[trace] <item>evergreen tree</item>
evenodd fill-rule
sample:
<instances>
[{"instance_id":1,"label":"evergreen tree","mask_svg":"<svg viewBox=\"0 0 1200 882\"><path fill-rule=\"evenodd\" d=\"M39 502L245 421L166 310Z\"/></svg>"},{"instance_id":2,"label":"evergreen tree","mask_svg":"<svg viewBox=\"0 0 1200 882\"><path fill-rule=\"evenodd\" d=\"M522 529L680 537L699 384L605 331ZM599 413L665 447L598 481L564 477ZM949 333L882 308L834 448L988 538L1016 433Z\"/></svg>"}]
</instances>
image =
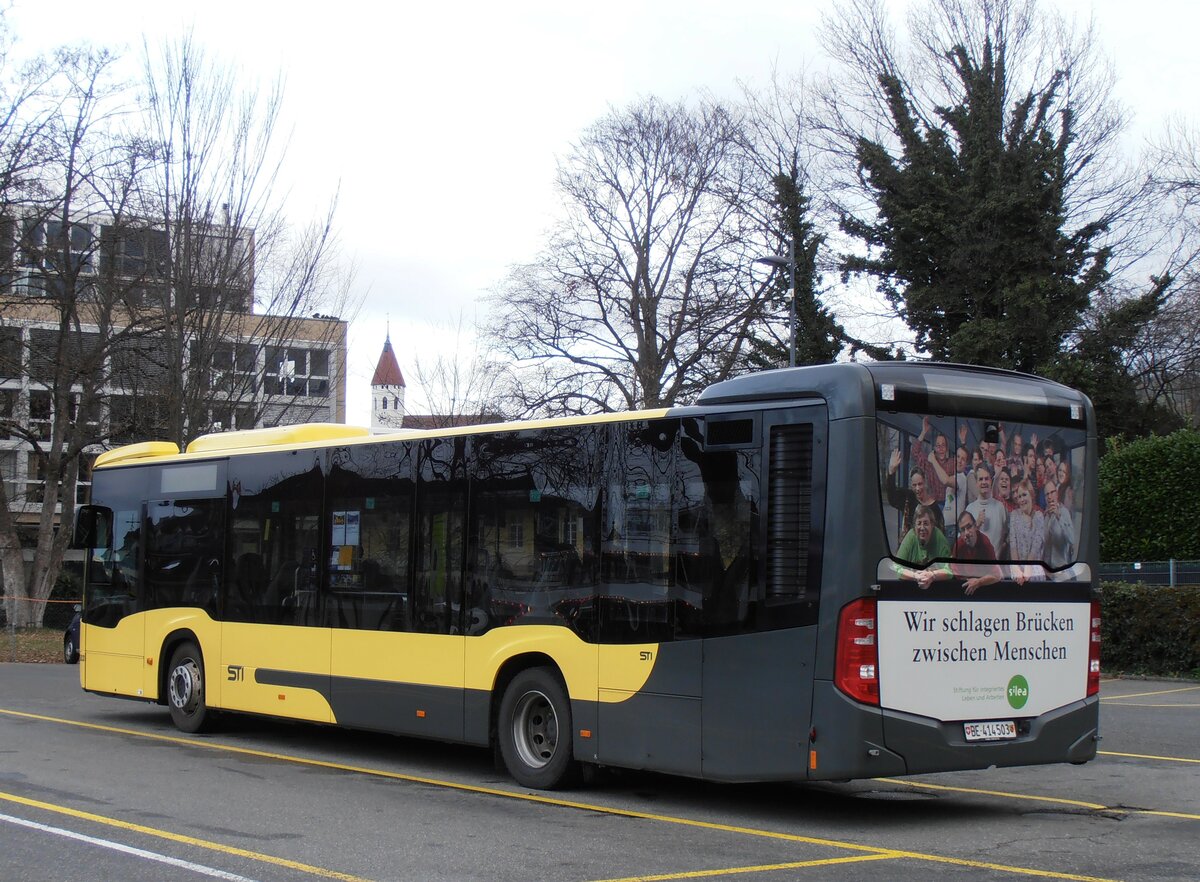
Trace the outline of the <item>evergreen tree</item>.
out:
<instances>
[{"instance_id":1,"label":"evergreen tree","mask_svg":"<svg viewBox=\"0 0 1200 882\"><path fill-rule=\"evenodd\" d=\"M874 219L845 216L841 228L867 245L869 254L845 259L844 271L870 275L914 333L917 347L937 360L993 365L1031 372L1043 371L1055 360L1069 334L1076 329L1092 295L1107 278L1108 251L1098 244L1108 225L1103 219L1067 230L1066 194L1078 156L1067 156L1075 141L1071 103L1063 98L1065 74L1057 71L1041 89L1030 89L1008 108L1009 86L1004 47L988 37L975 55L962 43L947 52L958 102L936 108L932 119L923 119L905 83L892 71L878 76L900 155L894 157L883 144L860 136L856 151L862 183L874 202Z\"/></svg>"},{"instance_id":2,"label":"evergreen tree","mask_svg":"<svg viewBox=\"0 0 1200 882\"><path fill-rule=\"evenodd\" d=\"M795 243L795 356L797 365L825 364L834 362L847 339L844 329L822 303L819 294L820 277L817 268L818 253L825 241L825 236L816 232L810 217L810 199L804 194L796 168L773 175L775 227L773 234L778 254L784 255ZM748 362L758 370L788 366L789 361L789 341L792 282L787 271L780 268L771 281L773 290L768 303L784 330L768 336L758 335L749 340Z\"/></svg>"}]
</instances>

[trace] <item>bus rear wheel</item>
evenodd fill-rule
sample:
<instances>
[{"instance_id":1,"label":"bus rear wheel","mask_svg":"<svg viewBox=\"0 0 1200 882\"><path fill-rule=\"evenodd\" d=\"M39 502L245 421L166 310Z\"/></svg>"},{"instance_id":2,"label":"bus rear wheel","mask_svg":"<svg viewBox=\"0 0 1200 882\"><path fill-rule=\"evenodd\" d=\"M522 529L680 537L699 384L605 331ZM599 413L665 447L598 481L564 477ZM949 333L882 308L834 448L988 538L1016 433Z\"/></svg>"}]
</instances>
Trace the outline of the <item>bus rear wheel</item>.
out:
<instances>
[{"instance_id":1,"label":"bus rear wheel","mask_svg":"<svg viewBox=\"0 0 1200 882\"><path fill-rule=\"evenodd\" d=\"M558 676L548 668L531 668L517 674L505 690L500 706L497 731L501 754L506 768L515 780L523 786L549 790L566 786L574 782L578 769L573 757L571 707L565 687Z\"/></svg>"},{"instance_id":2,"label":"bus rear wheel","mask_svg":"<svg viewBox=\"0 0 1200 882\"><path fill-rule=\"evenodd\" d=\"M180 645L172 655L167 677L167 702L174 725L182 731L189 733L201 732L211 723L211 715L205 702L204 674L202 657L195 644L189 642Z\"/></svg>"}]
</instances>

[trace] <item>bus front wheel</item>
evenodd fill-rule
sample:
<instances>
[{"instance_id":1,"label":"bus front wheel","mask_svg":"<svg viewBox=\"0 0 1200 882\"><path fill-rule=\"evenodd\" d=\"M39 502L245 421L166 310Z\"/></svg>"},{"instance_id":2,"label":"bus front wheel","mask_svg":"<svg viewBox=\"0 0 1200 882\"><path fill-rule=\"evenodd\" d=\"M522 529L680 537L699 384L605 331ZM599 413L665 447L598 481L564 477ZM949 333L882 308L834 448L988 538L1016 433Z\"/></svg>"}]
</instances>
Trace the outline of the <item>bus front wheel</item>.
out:
<instances>
[{"instance_id":1,"label":"bus front wheel","mask_svg":"<svg viewBox=\"0 0 1200 882\"><path fill-rule=\"evenodd\" d=\"M204 673L202 656L195 644L189 642L180 645L172 655L167 678L167 701L173 722L179 730L189 733L201 732L209 722L211 717L205 702Z\"/></svg>"},{"instance_id":2,"label":"bus front wheel","mask_svg":"<svg viewBox=\"0 0 1200 882\"><path fill-rule=\"evenodd\" d=\"M502 759L510 774L522 786L549 790L565 786L573 782L577 769L573 756L571 708L565 687L555 673L545 668L531 668L517 674L505 690L500 706L497 732Z\"/></svg>"}]
</instances>

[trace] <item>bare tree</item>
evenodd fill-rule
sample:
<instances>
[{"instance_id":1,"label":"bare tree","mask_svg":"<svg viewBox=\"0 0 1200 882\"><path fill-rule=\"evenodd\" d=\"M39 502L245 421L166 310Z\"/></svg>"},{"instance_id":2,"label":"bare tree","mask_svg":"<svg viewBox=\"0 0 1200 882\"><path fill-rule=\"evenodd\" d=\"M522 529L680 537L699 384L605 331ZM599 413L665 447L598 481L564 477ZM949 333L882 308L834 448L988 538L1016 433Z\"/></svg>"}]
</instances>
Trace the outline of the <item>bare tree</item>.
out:
<instances>
[{"instance_id":1,"label":"bare tree","mask_svg":"<svg viewBox=\"0 0 1200 882\"><path fill-rule=\"evenodd\" d=\"M472 329L467 326L465 315L461 312L456 321L444 329L454 342L431 361L416 358L414 368L415 378L429 412L431 428L441 428L476 422L488 422L503 418L504 412L498 393L504 369L492 361L487 348Z\"/></svg>"},{"instance_id":2,"label":"bare tree","mask_svg":"<svg viewBox=\"0 0 1200 882\"><path fill-rule=\"evenodd\" d=\"M1164 302L1154 319L1145 326L1126 354L1130 374L1138 378L1143 399L1157 403L1174 414L1181 423L1200 429L1200 127L1181 118L1169 121L1162 135L1152 147L1150 157L1150 183L1160 235L1154 257L1160 267L1160 277L1170 280L1164 291Z\"/></svg>"},{"instance_id":3,"label":"bare tree","mask_svg":"<svg viewBox=\"0 0 1200 882\"><path fill-rule=\"evenodd\" d=\"M491 342L518 365L508 377L508 392L517 412L560 413L663 406L686 401L710 382L729 376L743 361L746 332L762 319L765 292L748 290L746 218L740 207L748 181L744 160L744 134L738 119L724 107L706 101L693 108L652 98L609 114L591 126L559 166L557 184L565 204L565 216L554 230L544 251L533 263L515 268L492 299Z\"/></svg>"},{"instance_id":4,"label":"bare tree","mask_svg":"<svg viewBox=\"0 0 1200 882\"><path fill-rule=\"evenodd\" d=\"M140 114L130 97L131 84L112 81L113 57L104 50L62 50L35 72L52 71L16 94L9 120L27 134L0 140L11 174L0 171L2 242L16 242L3 257L10 274L0 295L11 307L0 312L0 359L30 379L28 395L0 388L0 428L31 446L28 482L0 482L0 549L6 596L33 599L10 610L10 619L22 625L39 621L63 559L78 479L101 444L158 437L184 443L205 431L308 418L346 377L342 355L346 324L325 313L345 309L349 278L340 271L332 211L299 232L287 223L274 188L279 161L272 148L280 94L273 92L265 106L237 89L231 73L212 66L187 38L165 51L161 68L146 58L148 101ZM27 521L36 512L34 560L27 583L14 511Z\"/></svg>"},{"instance_id":5,"label":"bare tree","mask_svg":"<svg viewBox=\"0 0 1200 882\"><path fill-rule=\"evenodd\" d=\"M280 81L265 92L241 86L236 70L214 60L188 35L155 51L147 44L144 55L148 134L153 159L144 192L149 234L160 242L155 255L162 295L150 298L161 314L158 324L167 330L128 360L131 378L153 376L152 394L139 394L144 425L181 444L214 428L247 428L265 419L276 422L285 409L295 411L334 367L326 361L346 331L344 325L323 320L349 311L349 275L343 271L333 226L336 199L323 217L298 232L288 222L277 182L285 155L279 126L284 94Z\"/></svg>"},{"instance_id":6,"label":"bare tree","mask_svg":"<svg viewBox=\"0 0 1200 882\"><path fill-rule=\"evenodd\" d=\"M81 458L86 447L100 440L98 415L108 354L133 324L112 289L98 282L101 249L90 222L111 207L104 197L130 156L129 146L113 133L127 106L121 86L110 78L114 57L102 50L61 50L53 55L54 76L44 80L32 104L15 112L29 111L36 122L36 167L29 167L29 184L5 199L8 241L16 243L16 252L6 255L12 274L3 296L9 307L3 311L30 324L27 357L18 331L9 338L18 359L25 357L31 386L24 412L11 413L6 432L29 443L32 480L11 496L0 489L0 538L6 594L15 601L9 617L20 626L39 623L58 574L70 533L58 524L73 511ZM14 510L29 504L36 508L34 557L26 579Z\"/></svg>"}]
</instances>

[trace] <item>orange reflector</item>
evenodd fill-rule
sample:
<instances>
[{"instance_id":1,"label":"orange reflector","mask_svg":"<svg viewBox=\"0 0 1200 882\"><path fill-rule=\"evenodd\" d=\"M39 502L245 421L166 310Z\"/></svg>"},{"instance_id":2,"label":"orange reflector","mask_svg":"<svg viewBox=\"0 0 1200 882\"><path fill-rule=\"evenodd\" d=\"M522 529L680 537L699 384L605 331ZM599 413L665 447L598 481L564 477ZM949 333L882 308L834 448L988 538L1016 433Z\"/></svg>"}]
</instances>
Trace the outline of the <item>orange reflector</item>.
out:
<instances>
[{"instance_id":1,"label":"orange reflector","mask_svg":"<svg viewBox=\"0 0 1200 882\"><path fill-rule=\"evenodd\" d=\"M811 770L817 770L817 750L810 750L809 765Z\"/></svg>"},{"instance_id":2,"label":"orange reflector","mask_svg":"<svg viewBox=\"0 0 1200 882\"><path fill-rule=\"evenodd\" d=\"M279 694L277 699L282 701L286 699L286 695L284 694Z\"/></svg>"},{"instance_id":3,"label":"orange reflector","mask_svg":"<svg viewBox=\"0 0 1200 882\"><path fill-rule=\"evenodd\" d=\"M415 715L419 718L425 718L426 716L426 711L422 710L417 710Z\"/></svg>"},{"instance_id":4,"label":"orange reflector","mask_svg":"<svg viewBox=\"0 0 1200 882\"><path fill-rule=\"evenodd\" d=\"M152 666L153 664L153 658L149 657L145 660L148 666Z\"/></svg>"},{"instance_id":5,"label":"orange reflector","mask_svg":"<svg viewBox=\"0 0 1200 882\"><path fill-rule=\"evenodd\" d=\"M581 738L591 738L592 734L591 730L587 729L581 729L579 733Z\"/></svg>"}]
</instances>

